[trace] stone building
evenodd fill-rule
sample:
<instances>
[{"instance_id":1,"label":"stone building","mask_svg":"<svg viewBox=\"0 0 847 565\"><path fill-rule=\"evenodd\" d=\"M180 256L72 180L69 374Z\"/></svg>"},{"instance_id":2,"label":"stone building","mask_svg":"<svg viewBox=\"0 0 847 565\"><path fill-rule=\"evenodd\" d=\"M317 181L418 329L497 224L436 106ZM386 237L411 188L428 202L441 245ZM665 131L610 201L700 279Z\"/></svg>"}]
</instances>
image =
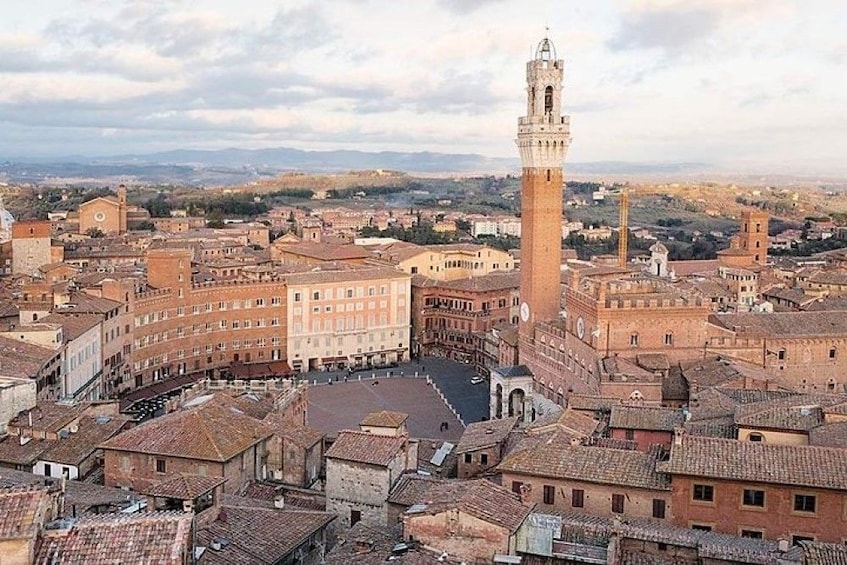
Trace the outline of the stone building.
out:
<instances>
[{"instance_id":1,"label":"stone building","mask_svg":"<svg viewBox=\"0 0 847 565\"><path fill-rule=\"evenodd\" d=\"M441 550L443 559L451 557L469 562L494 562L496 556L513 555L517 544L517 532L535 505L522 501L520 496L487 480L480 479L471 481L433 482L415 505L411 506L403 517L403 537L409 541L417 541L426 546Z\"/></svg>"},{"instance_id":2,"label":"stone building","mask_svg":"<svg viewBox=\"0 0 847 565\"><path fill-rule=\"evenodd\" d=\"M609 437L620 440L633 442L635 449L646 452L654 446L659 445L669 450L672 443L675 431L682 426L685 420L685 415L682 410L658 407L612 405L608 423Z\"/></svg>"},{"instance_id":3,"label":"stone building","mask_svg":"<svg viewBox=\"0 0 847 565\"><path fill-rule=\"evenodd\" d=\"M342 430L326 454L326 480L325 487L327 502L327 511L339 515L339 525L350 527L361 521L373 526L384 526L388 524L389 514L388 496L403 473L417 471L417 442L410 440L407 434L398 432L397 419L389 414L378 421L367 417L363 423L363 428L370 428L373 432Z\"/></svg>"},{"instance_id":4,"label":"stone building","mask_svg":"<svg viewBox=\"0 0 847 565\"><path fill-rule=\"evenodd\" d=\"M844 377L847 360L847 324L841 311L822 311L818 312L791 312L716 314L709 317L703 350L715 354L757 365L770 374L782 384L795 390L806 392L844 392L846 382Z\"/></svg>"},{"instance_id":5,"label":"stone building","mask_svg":"<svg viewBox=\"0 0 847 565\"><path fill-rule=\"evenodd\" d=\"M458 475L459 479L465 479L489 472L496 468L505 453L506 441L510 434L517 424L517 418L513 417L472 423L467 426L457 447L458 463Z\"/></svg>"},{"instance_id":6,"label":"stone building","mask_svg":"<svg viewBox=\"0 0 847 565\"><path fill-rule=\"evenodd\" d=\"M55 262L51 236L51 223L47 221L17 221L12 226L12 274L38 275L38 268ZM61 257L57 260L61 261Z\"/></svg>"}]
</instances>

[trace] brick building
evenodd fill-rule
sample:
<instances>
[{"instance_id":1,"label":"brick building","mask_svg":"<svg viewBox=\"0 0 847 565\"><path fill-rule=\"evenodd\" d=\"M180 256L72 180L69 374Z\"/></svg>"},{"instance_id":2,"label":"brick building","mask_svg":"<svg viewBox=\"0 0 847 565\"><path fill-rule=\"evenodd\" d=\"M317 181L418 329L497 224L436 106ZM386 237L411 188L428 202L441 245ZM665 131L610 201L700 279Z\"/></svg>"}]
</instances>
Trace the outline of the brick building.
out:
<instances>
[{"instance_id":1,"label":"brick building","mask_svg":"<svg viewBox=\"0 0 847 565\"><path fill-rule=\"evenodd\" d=\"M200 397L197 403L182 410L159 417L126 431L103 443L105 484L137 490L144 489L173 473L180 473L227 478L227 482L223 487L226 492L235 492L248 482L262 478L266 469L267 443L273 432L255 419L220 403Z\"/></svg>"},{"instance_id":2,"label":"brick building","mask_svg":"<svg viewBox=\"0 0 847 565\"><path fill-rule=\"evenodd\" d=\"M98 230L105 234L122 234L127 232L127 212L126 187L122 185L118 187L116 196L99 197L79 205L79 234L86 234L91 230Z\"/></svg>"},{"instance_id":3,"label":"brick building","mask_svg":"<svg viewBox=\"0 0 847 565\"><path fill-rule=\"evenodd\" d=\"M436 355L470 363L480 368L485 367L485 359L482 351L486 333L500 323L517 324L518 314L519 272L503 272L447 281L440 281L418 276L412 278L413 303L411 308L413 345L415 353L421 355Z\"/></svg>"},{"instance_id":4,"label":"brick building","mask_svg":"<svg viewBox=\"0 0 847 565\"><path fill-rule=\"evenodd\" d=\"M772 539L787 539L794 543L806 540L840 543L844 541L845 523L845 492L847 488L847 463L842 449L808 446L776 445L764 442L744 441L688 436L675 441L668 461L659 463L658 470L672 476L672 496L673 522L681 526L749 537Z\"/></svg>"},{"instance_id":5,"label":"brick building","mask_svg":"<svg viewBox=\"0 0 847 565\"><path fill-rule=\"evenodd\" d=\"M631 450L579 445L565 441L541 442L536 447L512 451L498 467L504 484L544 509L573 510L599 516L609 517L613 516L666 519L672 515L670 476L656 471L660 455L656 450L650 453Z\"/></svg>"}]
</instances>

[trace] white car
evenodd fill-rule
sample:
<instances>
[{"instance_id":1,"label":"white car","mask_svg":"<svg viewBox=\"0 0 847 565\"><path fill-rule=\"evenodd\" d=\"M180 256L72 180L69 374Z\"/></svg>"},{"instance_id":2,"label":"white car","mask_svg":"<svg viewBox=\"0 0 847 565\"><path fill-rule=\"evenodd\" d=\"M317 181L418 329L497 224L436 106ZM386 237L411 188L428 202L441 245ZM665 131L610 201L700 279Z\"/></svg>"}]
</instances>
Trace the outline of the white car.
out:
<instances>
[{"instance_id":1,"label":"white car","mask_svg":"<svg viewBox=\"0 0 847 565\"><path fill-rule=\"evenodd\" d=\"M485 378L481 376L475 376L470 379L471 384L475 384L474 385L482 383L485 381Z\"/></svg>"}]
</instances>

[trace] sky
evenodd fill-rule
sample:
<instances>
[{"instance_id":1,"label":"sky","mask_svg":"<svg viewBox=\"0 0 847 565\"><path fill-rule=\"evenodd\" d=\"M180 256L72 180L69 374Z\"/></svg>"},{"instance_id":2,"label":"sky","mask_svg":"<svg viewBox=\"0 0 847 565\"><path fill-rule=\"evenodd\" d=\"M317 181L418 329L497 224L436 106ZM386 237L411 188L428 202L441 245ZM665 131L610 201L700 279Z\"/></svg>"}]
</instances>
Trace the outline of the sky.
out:
<instances>
[{"instance_id":1,"label":"sky","mask_svg":"<svg viewBox=\"0 0 847 565\"><path fill-rule=\"evenodd\" d=\"M4 2L0 26L0 158L66 155L98 156L183 149L290 147L302 149L355 149L369 151L431 151L517 158L514 142L518 117L525 112L525 63L546 34L565 63L564 113L571 115L572 144L566 161L705 162L724 166L825 171L845 168L847 138L847 3L842 0L377 0L18 0Z\"/></svg>"}]
</instances>

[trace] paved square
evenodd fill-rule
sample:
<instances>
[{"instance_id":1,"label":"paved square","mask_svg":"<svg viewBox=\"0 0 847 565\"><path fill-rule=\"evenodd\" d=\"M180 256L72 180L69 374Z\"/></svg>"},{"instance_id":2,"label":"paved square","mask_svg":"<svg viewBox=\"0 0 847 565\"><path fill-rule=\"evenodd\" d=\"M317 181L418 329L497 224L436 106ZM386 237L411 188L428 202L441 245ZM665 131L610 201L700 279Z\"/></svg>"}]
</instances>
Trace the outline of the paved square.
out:
<instances>
[{"instance_id":1,"label":"paved square","mask_svg":"<svg viewBox=\"0 0 847 565\"><path fill-rule=\"evenodd\" d=\"M332 436L336 435L339 430L348 429L359 430L359 424L368 413L383 410L389 410L410 414L406 425L412 438L440 439L457 443L463 431L463 425L450 410L434 388L421 377L396 377L372 379L363 375L360 382L357 374L347 382L343 381L310 386L308 424ZM448 430L441 430L442 422L448 422Z\"/></svg>"}]
</instances>

